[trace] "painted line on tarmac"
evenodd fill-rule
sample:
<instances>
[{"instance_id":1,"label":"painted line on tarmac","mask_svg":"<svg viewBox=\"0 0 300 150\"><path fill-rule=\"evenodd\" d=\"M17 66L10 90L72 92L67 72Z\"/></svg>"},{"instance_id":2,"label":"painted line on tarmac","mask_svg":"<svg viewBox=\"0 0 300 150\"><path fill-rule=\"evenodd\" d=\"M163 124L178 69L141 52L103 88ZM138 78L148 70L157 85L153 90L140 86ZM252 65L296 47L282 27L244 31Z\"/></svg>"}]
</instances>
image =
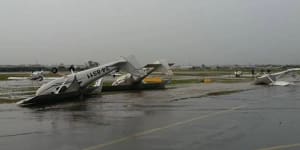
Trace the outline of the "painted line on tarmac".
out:
<instances>
[{"instance_id":1,"label":"painted line on tarmac","mask_svg":"<svg viewBox=\"0 0 300 150\"><path fill-rule=\"evenodd\" d=\"M297 144L283 145L276 146L268 148L258 149L261 150L279 150L293 148L300 147L300 143Z\"/></svg>"},{"instance_id":2,"label":"painted line on tarmac","mask_svg":"<svg viewBox=\"0 0 300 150\"><path fill-rule=\"evenodd\" d=\"M83 149L84 150L95 150L104 148L109 146L127 141L138 137L144 136L157 132L182 125L183 125L196 121L204 119L211 117L230 112L246 107L246 105L239 105L241 106L234 107L221 111L216 112L201 116L193 118L192 118L188 120L177 122L164 126L147 130L131 135L121 138L111 141L107 143L97 145L93 146Z\"/></svg>"}]
</instances>

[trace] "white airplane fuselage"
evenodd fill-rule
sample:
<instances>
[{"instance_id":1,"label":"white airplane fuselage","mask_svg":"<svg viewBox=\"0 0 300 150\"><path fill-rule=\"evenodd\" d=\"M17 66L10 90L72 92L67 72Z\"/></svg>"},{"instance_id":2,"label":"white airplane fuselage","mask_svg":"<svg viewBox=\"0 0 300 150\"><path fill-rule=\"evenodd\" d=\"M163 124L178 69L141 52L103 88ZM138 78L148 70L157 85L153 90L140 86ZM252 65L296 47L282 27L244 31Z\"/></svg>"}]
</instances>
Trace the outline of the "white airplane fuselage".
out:
<instances>
[{"instance_id":1,"label":"white airplane fuselage","mask_svg":"<svg viewBox=\"0 0 300 150\"><path fill-rule=\"evenodd\" d=\"M36 72L32 72L30 79L31 80L38 80L42 81L44 77L44 72L42 71L34 71Z\"/></svg>"},{"instance_id":2,"label":"white airplane fuselage","mask_svg":"<svg viewBox=\"0 0 300 150\"><path fill-rule=\"evenodd\" d=\"M104 65L86 70L71 74L57 79L43 85L37 90L36 95L37 96L51 94L59 94L59 91L63 85L64 86L67 88L72 84L75 79L77 83L78 83L80 88L83 89L87 87L89 85L101 78L113 71L119 68L117 66L113 66L117 63L120 63L125 61L121 60L116 62Z\"/></svg>"}]
</instances>

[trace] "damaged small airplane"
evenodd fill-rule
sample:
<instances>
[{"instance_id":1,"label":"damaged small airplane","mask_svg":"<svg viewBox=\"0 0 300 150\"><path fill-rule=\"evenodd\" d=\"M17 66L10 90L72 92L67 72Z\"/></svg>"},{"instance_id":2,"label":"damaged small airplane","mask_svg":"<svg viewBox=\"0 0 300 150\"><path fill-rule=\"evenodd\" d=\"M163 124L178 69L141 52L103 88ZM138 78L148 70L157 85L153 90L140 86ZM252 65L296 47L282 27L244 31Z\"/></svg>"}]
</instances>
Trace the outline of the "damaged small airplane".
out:
<instances>
[{"instance_id":1,"label":"damaged small airplane","mask_svg":"<svg viewBox=\"0 0 300 150\"><path fill-rule=\"evenodd\" d=\"M292 73L294 73L298 71L300 71L300 68L291 68L293 69L288 69L284 71L279 72L270 74L265 74L256 78L254 82L254 84L259 85L269 85L286 86L295 84L292 82L282 81L278 80L285 75Z\"/></svg>"},{"instance_id":2,"label":"damaged small airplane","mask_svg":"<svg viewBox=\"0 0 300 150\"><path fill-rule=\"evenodd\" d=\"M103 77L112 72L117 70L121 70L130 73L134 75L138 73L138 67L134 65L136 64L134 56L130 56L132 57L122 58L119 60L109 63L93 68L78 72L67 75L51 81L41 86L36 92L34 97L19 101L17 104L21 106L30 106L35 105L52 103L56 101L59 101L81 97L88 94L98 88L101 88L102 86L101 82ZM94 83L95 81L97 85L93 87L89 86Z\"/></svg>"}]
</instances>

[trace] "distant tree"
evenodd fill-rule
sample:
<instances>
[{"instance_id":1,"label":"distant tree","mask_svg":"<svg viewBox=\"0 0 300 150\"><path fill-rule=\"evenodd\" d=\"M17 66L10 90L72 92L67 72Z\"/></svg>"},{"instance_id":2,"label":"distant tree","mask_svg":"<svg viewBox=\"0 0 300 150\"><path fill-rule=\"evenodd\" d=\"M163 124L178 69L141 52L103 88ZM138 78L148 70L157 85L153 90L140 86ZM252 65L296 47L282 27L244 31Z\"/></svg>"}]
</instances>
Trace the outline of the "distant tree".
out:
<instances>
[{"instance_id":1,"label":"distant tree","mask_svg":"<svg viewBox=\"0 0 300 150\"><path fill-rule=\"evenodd\" d=\"M89 62L88 60L88 66L89 68L96 67L100 65L98 62L95 62L90 60Z\"/></svg>"},{"instance_id":2,"label":"distant tree","mask_svg":"<svg viewBox=\"0 0 300 150\"><path fill-rule=\"evenodd\" d=\"M58 70L62 71L66 71L66 68L64 64L62 63L60 63L58 67Z\"/></svg>"},{"instance_id":3,"label":"distant tree","mask_svg":"<svg viewBox=\"0 0 300 150\"><path fill-rule=\"evenodd\" d=\"M202 64L201 67L202 69L206 69L206 65L204 64Z\"/></svg>"}]
</instances>

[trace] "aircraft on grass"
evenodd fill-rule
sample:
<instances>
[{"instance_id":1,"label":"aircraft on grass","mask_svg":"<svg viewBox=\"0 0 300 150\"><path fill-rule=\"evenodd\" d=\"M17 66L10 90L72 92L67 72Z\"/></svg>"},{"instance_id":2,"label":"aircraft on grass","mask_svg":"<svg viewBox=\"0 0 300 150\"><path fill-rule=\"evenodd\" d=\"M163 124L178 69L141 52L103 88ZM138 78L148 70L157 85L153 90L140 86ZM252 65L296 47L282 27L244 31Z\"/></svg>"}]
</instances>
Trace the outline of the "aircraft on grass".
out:
<instances>
[{"instance_id":1,"label":"aircraft on grass","mask_svg":"<svg viewBox=\"0 0 300 150\"><path fill-rule=\"evenodd\" d=\"M254 84L259 85L271 85L284 86L293 85L294 83L295 82L281 81L280 80L281 78L286 75L291 74L292 74L292 77L296 77L294 76L296 75L291 73L295 73L299 71L300 71L300 68L293 68L291 69L287 69L287 70L275 73L270 74L272 73L265 74L256 78L256 81L255 79Z\"/></svg>"}]
</instances>

